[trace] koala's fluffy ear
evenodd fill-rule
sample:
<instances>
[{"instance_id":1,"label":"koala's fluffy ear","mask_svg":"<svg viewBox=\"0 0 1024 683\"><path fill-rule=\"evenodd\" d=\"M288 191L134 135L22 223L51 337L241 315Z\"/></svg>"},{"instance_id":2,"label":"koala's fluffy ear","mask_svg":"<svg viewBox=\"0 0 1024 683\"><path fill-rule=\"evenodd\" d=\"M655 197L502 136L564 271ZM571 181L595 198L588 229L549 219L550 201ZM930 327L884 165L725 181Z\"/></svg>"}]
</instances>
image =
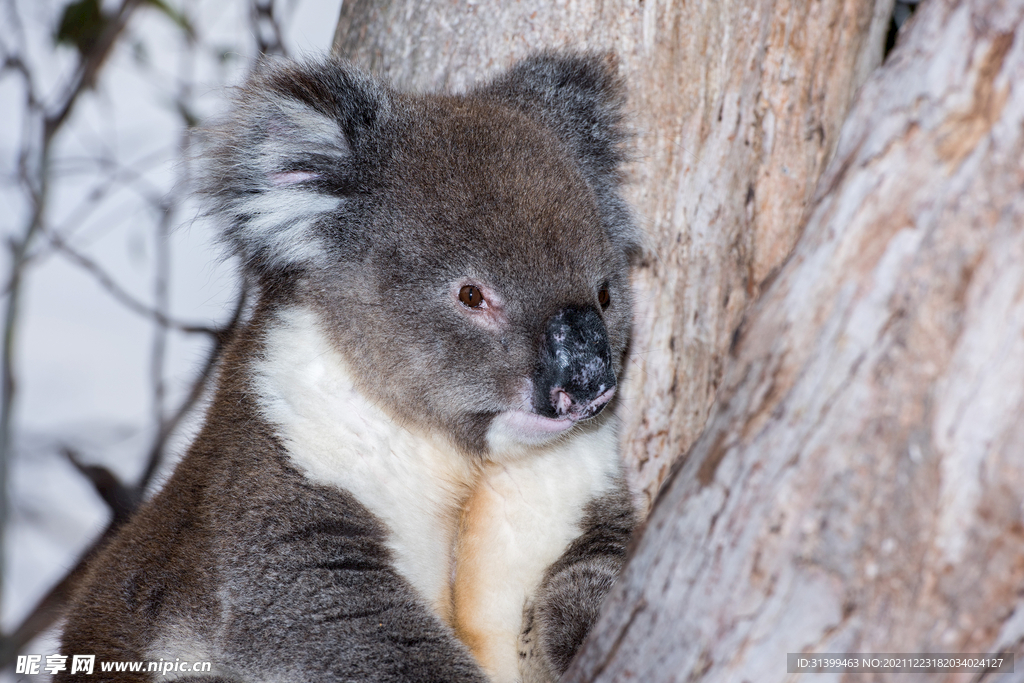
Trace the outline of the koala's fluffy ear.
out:
<instances>
[{"instance_id":1,"label":"koala's fluffy ear","mask_svg":"<svg viewBox=\"0 0 1024 683\"><path fill-rule=\"evenodd\" d=\"M337 210L360 183L361 169L366 163L362 149L372 145L373 132L387 116L392 96L386 86L342 62L327 60L308 64L264 61L239 89L227 119L208 131L204 153L206 161L200 189L209 201L209 211L223 222L225 238L250 270L260 273L298 268L314 263L324 251L319 244L320 222Z\"/></svg>"},{"instance_id":2,"label":"koala's fluffy ear","mask_svg":"<svg viewBox=\"0 0 1024 683\"><path fill-rule=\"evenodd\" d=\"M612 240L632 257L640 251L639 236L629 210L618 191L622 180L620 168L625 159L624 146L628 136L623 123L625 92L624 82L618 74L618 61L614 53L566 53L546 51L534 55L518 63L477 92L481 96L498 100L521 111L553 131L565 144L568 152L575 157L599 200Z\"/></svg>"}]
</instances>

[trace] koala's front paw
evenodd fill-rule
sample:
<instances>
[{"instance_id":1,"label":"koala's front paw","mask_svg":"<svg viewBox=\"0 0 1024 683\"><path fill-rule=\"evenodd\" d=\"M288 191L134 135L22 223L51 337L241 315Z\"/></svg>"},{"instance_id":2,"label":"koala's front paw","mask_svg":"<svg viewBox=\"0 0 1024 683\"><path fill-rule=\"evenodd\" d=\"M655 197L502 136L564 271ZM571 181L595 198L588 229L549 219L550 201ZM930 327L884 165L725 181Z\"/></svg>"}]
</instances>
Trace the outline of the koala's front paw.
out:
<instances>
[{"instance_id":1,"label":"koala's front paw","mask_svg":"<svg viewBox=\"0 0 1024 683\"><path fill-rule=\"evenodd\" d=\"M523 629L519 638L520 671L523 683L555 683L566 670L597 619L602 601L614 582L618 567L597 562L582 562L549 576L535 600L524 609Z\"/></svg>"}]
</instances>

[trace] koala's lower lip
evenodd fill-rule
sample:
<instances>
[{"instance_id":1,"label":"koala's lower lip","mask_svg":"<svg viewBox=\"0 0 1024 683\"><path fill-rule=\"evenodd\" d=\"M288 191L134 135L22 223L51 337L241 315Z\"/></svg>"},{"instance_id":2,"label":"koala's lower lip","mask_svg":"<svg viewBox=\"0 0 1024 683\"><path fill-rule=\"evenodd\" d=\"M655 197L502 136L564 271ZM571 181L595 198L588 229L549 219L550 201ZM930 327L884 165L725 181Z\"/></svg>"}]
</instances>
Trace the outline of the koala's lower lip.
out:
<instances>
[{"instance_id":1,"label":"koala's lower lip","mask_svg":"<svg viewBox=\"0 0 1024 683\"><path fill-rule=\"evenodd\" d=\"M518 410L508 412L503 414L507 426L515 430L525 434L550 435L558 434L568 430L577 423L577 419L571 416L558 419L549 418L530 412Z\"/></svg>"}]
</instances>

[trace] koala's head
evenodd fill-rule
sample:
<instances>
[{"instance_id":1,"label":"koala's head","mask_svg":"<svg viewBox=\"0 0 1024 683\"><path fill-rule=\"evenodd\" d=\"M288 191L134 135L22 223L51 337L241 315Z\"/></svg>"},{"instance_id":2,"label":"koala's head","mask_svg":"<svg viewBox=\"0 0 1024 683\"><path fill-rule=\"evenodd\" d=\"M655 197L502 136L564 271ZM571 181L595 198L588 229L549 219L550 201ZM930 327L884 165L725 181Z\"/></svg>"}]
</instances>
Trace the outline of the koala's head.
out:
<instances>
[{"instance_id":1,"label":"koala's head","mask_svg":"<svg viewBox=\"0 0 1024 683\"><path fill-rule=\"evenodd\" d=\"M486 85L462 95L405 95L341 62L264 65L243 88L230 119L214 134L206 191L226 227L224 233L271 305L299 304L314 309L348 365L358 388L398 420L447 434L467 452L491 456L550 441L600 413L612 401L623 366L632 318L627 268L638 244L635 229L620 193L622 88L608 56L544 53L528 59Z\"/></svg>"}]
</instances>

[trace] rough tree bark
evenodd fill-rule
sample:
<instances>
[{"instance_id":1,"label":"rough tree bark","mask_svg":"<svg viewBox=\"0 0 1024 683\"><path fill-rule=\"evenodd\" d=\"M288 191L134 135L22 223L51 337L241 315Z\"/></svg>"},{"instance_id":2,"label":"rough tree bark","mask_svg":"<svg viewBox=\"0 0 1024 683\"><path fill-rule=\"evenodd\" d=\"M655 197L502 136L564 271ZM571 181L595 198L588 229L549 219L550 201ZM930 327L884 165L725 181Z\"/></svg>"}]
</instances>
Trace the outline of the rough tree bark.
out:
<instances>
[{"instance_id":1,"label":"rough tree bark","mask_svg":"<svg viewBox=\"0 0 1024 683\"><path fill-rule=\"evenodd\" d=\"M769 681L786 679L786 652L1017 652L1017 674L917 676L915 680L1019 680L1024 646L1024 175L1024 2L928 0L890 61L865 85L842 133L836 157L823 179L806 229L790 260L754 307L736 340L713 415L688 458L669 480L599 625L566 681ZM878 674L872 680L907 680Z\"/></svg>"},{"instance_id":2,"label":"rough tree bark","mask_svg":"<svg viewBox=\"0 0 1024 683\"><path fill-rule=\"evenodd\" d=\"M893 0L743 0L729 3L601 0L556 3L535 0L506 3L438 2L434 0L345 0L335 42L335 52L410 89L463 88L535 49L564 46L616 50L629 85L631 116L638 135L629 197L649 236L648 254L636 273L637 315L632 361L623 393L624 447L633 466L636 487L648 505L673 462L691 446L707 419L731 336L766 276L781 262L797 239L805 206L835 146L839 126L857 87L879 61Z\"/></svg>"}]
</instances>

